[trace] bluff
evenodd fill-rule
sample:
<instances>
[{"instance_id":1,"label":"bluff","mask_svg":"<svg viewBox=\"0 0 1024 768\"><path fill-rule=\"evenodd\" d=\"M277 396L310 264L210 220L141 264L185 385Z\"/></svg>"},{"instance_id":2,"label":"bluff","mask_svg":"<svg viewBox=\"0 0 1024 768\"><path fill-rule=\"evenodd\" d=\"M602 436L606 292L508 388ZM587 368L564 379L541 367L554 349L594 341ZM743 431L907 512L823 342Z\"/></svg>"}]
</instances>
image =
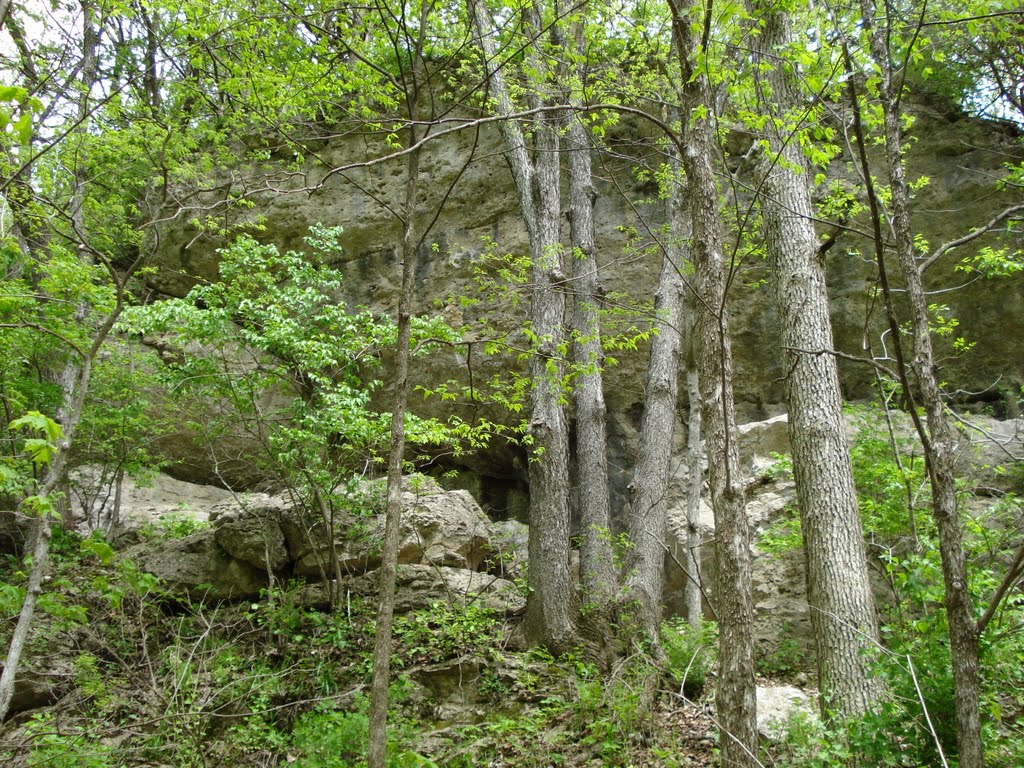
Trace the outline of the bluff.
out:
<instances>
[{"instance_id":1,"label":"bluff","mask_svg":"<svg viewBox=\"0 0 1024 768\"><path fill-rule=\"evenodd\" d=\"M344 253L334 265L345 273L344 300L390 313L398 305L400 222L392 212L402 203L405 166L401 160L356 167L389 151L358 136L325 138L291 169L285 159L240 164L237 179L214 180L205 194L211 202L246 188L254 205L221 222L223 229L261 222L257 238L285 249L304 249L302 239L313 223L344 227ZM456 297L477 295L474 266L488 249L515 254L528 253L526 232L496 129L486 126L478 132L451 133L426 145L421 163L423 224L438 216L418 259L416 302L418 311L443 314L453 326L466 326L468 340L486 322L503 329L521 328L529 302L483 301L467 307ZM1017 199L1012 192L996 190L1005 164L1022 160L1024 147L1006 128L970 118L954 119L918 104L908 155L909 178L920 180L913 203L918 235L933 248L979 227ZM926 280L936 302L960 322L955 334L977 343L968 353L954 356L950 339L941 339L949 354L942 361L942 378L949 382L952 401L962 407L986 405L1000 414L1015 415L1024 373L1024 276L987 280L955 269L967 249L957 250L929 269ZM598 258L610 308L622 293L641 301L652 297L661 257L653 246L665 211L653 185L636 171L657 161L657 148L644 124L624 119L610 139L614 152L595 155L599 181L596 208ZM735 388L740 421L760 420L782 411L784 375L776 314L767 285L767 265L756 256L742 257L737 250L737 269L731 293L736 364ZM876 287L867 225L854 217L826 256L837 350L862 358L866 339L877 357L891 351ZM162 226L157 271L146 279L152 291L181 296L198 280L216 277L216 250L226 239L179 216ZM612 466L627 466L642 407L646 347L615 354L618 364L605 371ZM470 344L436 356L413 372L412 382L426 384L473 375L478 382L515 364L509 356L486 356L480 344ZM745 215L751 138L737 133L729 139L722 174L723 203ZM517 507L513 498L524 474L512 455L497 451L468 461L474 473L502 486L496 506ZM870 365L843 360L841 372L845 397L860 400L874 394L874 373ZM863 199L857 171L848 154L840 154L828 169L829 181ZM986 244L1020 248L1021 234L1006 230L970 244L971 253ZM453 406L414 400L413 408L426 414Z\"/></svg>"}]
</instances>

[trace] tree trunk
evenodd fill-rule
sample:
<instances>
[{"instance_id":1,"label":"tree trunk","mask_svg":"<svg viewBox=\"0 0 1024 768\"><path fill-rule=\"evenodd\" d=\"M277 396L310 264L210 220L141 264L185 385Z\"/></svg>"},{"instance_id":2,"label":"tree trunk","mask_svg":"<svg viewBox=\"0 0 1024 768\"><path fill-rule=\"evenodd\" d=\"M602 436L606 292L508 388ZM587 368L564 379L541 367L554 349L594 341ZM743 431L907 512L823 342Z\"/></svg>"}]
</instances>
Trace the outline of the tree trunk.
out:
<instances>
[{"instance_id":1,"label":"tree trunk","mask_svg":"<svg viewBox=\"0 0 1024 768\"><path fill-rule=\"evenodd\" d=\"M689 231L684 198L687 191L682 183L675 180L669 205L671 227L670 240L666 243L655 301L657 335L653 337L645 385L645 400L633 477L628 487L630 498L629 532L632 545L626 564L626 600L631 603L640 627L653 639L657 638L660 629L666 552L665 536L673 441L675 428L684 300L683 266L687 257L685 245Z\"/></svg>"},{"instance_id":2,"label":"tree trunk","mask_svg":"<svg viewBox=\"0 0 1024 768\"><path fill-rule=\"evenodd\" d=\"M67 454L84 408L94 359L123 308L122 284L118 284L117 301L112 311L97 328L90 345L82 358L66 364L58 378L62 396L55 417L64 430L57 453L47 469L36 495L44 498L52 495L65 480ZM25 596L11 640L0 681L0 724L4 721L8 713L23 652L31 630L44 576L48 568L51 523L48 515L42 512L34 522L31 537L33 548ZM84 123L88 115L90 90L97 76L96 48L98 40L92 4L83 1L83 57L81 91L78 104L79 130L84 130ZM79 215L84 201L84 178L76 172L71 204L72 221ZM75 316L79 322L86 322L86 306L83 302ZM25 237L22 247L31 247L32 238ZM128 271L129 276L139 265L137 261ZM81 237L85 232L75 232Z\"/></svg>"},{"instance_id":3,"label":"tree trunk","mask_svg":"<svg viewBox=\"0 0 1024 768\"><path fill-rule=\"evenodd\" d=\"M875 3L871 0L862 0L862 16L865 30L869 36L871 53L880 73L878 90L884 117L885 150L892 200L892 229L910 311L913 343L913 357L909 365L909 378L918 391L926 416L926 430L917 419L933 498L933 513L937 528L945 589L945 604L949 629L960 768L981 768L984 763L980 724L980 697L978 643L978 628L968 587L965 556L956 499L955 452L956 440L946 416L932 344L927 300L920 271L915 255L909 205L909 190L902 163L901 114L893 80L892 63L885 30L875 23Z\"/></svg>"},{"instance_id":4,"label":"tree trunk","mask_svg":"<svg viewBox=\"0 0 1024 768\"><path fill-rule=\"evenodd\" d=\"M689 625L695 629L699 628L703 614L703 585L701 571L701 552L700 509L704 475L704 466L702 450L701 400L698 375L696 365L696 343L692 310L693 302L691 297L686 301L689 307L686 320L687 346L685 361L686 381L689 404L688 435L686 457L688 473L687 490L687 548L684 564L687 570L684 588L684 604Z\"/></svg>"},{"instance_id":5,"label":"tree trunk","mask_svg":"<svg viewBox=\"0 0 1024 768\"><path fill-rule=\"evenodd\" d=\"M387 502L384 535L378 581L378 608L375 632L369 720L368 768L385 768L387 753L387 719L396 573L400 538L403 486L403 464L405 449L405 417L407 402L411 328L411 307L414 291L417 241L415 235L415 220L419 174L420 150L414 150L408 157L405 196L403 211L402 274L398 311L391 427L391 437L387 473ZM415 124L409 124L409 146L415 145L417 138ZM411 78L419 82L415 71ZM414 105L416 96L411 97Z\"/></svg>"},{"instance_id":6,"label":"tree trunk","mask_svg":"<svg viewBox=\"0 0 1024 768\"><path fill-rule=\"evenodd\" d=\"M576 377L573 395L576 419L576 460L578 468L578 497L581 524L580 575L582 598L585 607L601 611L610 603L615 591L616 580L610 534L611 519L608 481L606 409L603 391L602 367L604 358L601 339L599 309L603 290L599 284L595 240L594 203L597 194L593 186L589 136L579 114L569 113L566 131L570 233L572 248L574 307L573 322L575 363L581 370ZM575 21L572 28L574 44L582 62L585 45L582 22ZM579 94L571 94L570 105L580 107ZM581 65L576 74L581 83L585 73Z\"/></svg>"},{"instance_id":7,"label":"tree trunk","mask_svg":"<svg viewBox=\"0 0 1024 768\"><path fill-rule=\"evenodd\" d=\"M369 721L368 768L385 768L387 761L387 722L397 561L399 552L403 489L403 465L405 450L405 420L407 408L411 331L412 304L414 296L417 251L430 229L429 224L417 239L416 221L420 174L421 149L416 148L407 157L405 197L402 209L403 235L401 254L402 273L397 322L397 336L394 369L390 446L387 469L387 505L378 584L378 607L374 648ZM401 78L406 114L408 118L407 146L415 148L420 137L417 129L420 91L428 79L423 59L432 5L424 2L419 8L415 33L405 26L402 31L413 44L409 69Z\"/></svg>"},{"instance_id":8,"label":"tree trunk","mask_svg":"<svg viewBox=\"0 0 1024 768\"><path fill-rule=\"evenodd\" d=\"M527 150L522 126L510 118L499 123L507 161L515 183L529 238L532 263L531 324L533 347L529 367L532 385L528 433L532 442L529 466L530 511L528 587L529 591L524 629L528 640L562 653L576 645L572 586L569 567L568 432L562 389L565 308L563 258L560 236L560 191L559 128L554 117L542 113L533 123L533 158ZM515 109L502 71L489 69L496 57L495 24L483 0L467 0L469 16L489 73L491 90L496 98L498 115L510 116ZM537 7L528 5L523 8L526 29L533 39L526 48L527 66L536 77L544 78L548 69L540 52L542 25ZM534 106L540 106L539 89L533 89Z\"/></svg>"},{"instance_id":9,"label":"tree trunk","mask_svg":"<svg viewBox=\"0 0 1024 768\"><path fill-rule=\"evenodd\" d=\"M798 140L769 127L767 138L771 151L765 159L761 201L767 251L771 265L776 303L780 314L785 365L790 439L806 561L810 617L816 645L822 712L854 717L869 711L882 689L871 673L871 658L879 639L857 499L842 413L842 399L835 356L827 353L833 346L823 259L819 254L805 160ZM763 25L756 41L765 112L785 125L790 110L797 108L797 92L779 56L791 40L789 15L766 6L761 9Z\"/></svg>"},{"instance_id":10,"label":"tree trunk","mask_svg":"<svg viewBox=\"0 0 1024 768\"><path fill-rule=\"evenodd\" d=\"M25 596L11 640L0 681L0 724L6 719L12 697L21 658L31 630L35 609L42 590L42 581L48 568L51 523L47 514L41 514L34 521L30 539L34 543ZM65 474L67 455L83 411L94 359L123 309L121 293L113 310L96 331L91 344L77 368L77 375L62 393L62 402L65 420L62 425L64 433L57 452L48 468L36 495L44 498L54 493Z\"/></svg>"},{"instance_id":11,"label":"tree trunk","mask_svg":"<svg viewBox=\"0 0 1024 768\"><path fill-rule=\"evenodd\" d=\"M724 255L713 164L712 117L716 109L707 75L694 63L705 51L695 34L690 14L695 8L693 0L669 0L673 18L673 28L682 75L683 138L682 157L689 187L692 228L692 253L696 280L698 363L711 500L714 511L717 577L714 593L720 640L720 670L716 695L722 766L752 768L757 765L756 693L754 673L753 608L748 522L745 513L744 485L739 464L738 438L733 397L731 339L726 301L727 265Z\"/></svg>"}]
</instances>

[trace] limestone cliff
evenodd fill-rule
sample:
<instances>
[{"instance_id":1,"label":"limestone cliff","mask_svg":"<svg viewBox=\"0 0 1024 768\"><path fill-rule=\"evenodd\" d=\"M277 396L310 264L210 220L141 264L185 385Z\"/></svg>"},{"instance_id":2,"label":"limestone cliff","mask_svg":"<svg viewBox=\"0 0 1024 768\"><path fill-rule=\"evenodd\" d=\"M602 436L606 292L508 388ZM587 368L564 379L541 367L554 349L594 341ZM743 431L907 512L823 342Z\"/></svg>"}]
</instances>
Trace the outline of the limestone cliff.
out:
<instances>
[{"instance_id":1,"label":"limestone cliff","mask_svg":"<svg viewBox=\"0 0 1024 768\"><path fill-rule=\"evenodd\" d=\"M342 269L346 275L345 300L391 312L397 304L400 274L396 253L401 225L388 209L401 201L405 165L398 160L340 173L326 172L384 154L385 149L357 137L324 140L296 174L284 172L282 165L246 165L240 172L250 188L263 186L245 216L266 224L259 238L286 248L302 249L302 238L313 223L344 227ZM448 298L474 292L472 266L490 240L503 252L527 253L526 233L495 129L486 127L479 133L452 134L427 145L420 169L427 180L421 204L426 220L445 202L420 261L415 292L420 311L444 313L453 324L474 327L483 316L507 329L521 326L527 304L489 303L463 308ZM915 220L922 236L933 248L984 224L1016 198L995 188L1005 163L1024 157L1024 145L1002 127L967 118L955 120L918 106L908 160L911 180L925 176L930 180L915 193ZM964 357L944 359L942 373L961 404L991 400L997 409L1012 410L1024 379L1024 276L986 282L954 270L960 251L930 269L926 277L938 303L949 305L960 322L959 333L978 345ZM595 164L602 179L596 211L602 281L608 292L623 291L641 299L651 296L658 272L657 254L628 248L626 229L635 232L644 244L664 218L664 204L632 172L655 149L641 124L624 121L614 137L622 151ZM732 289L736 362L736 394L741 420L754 420L779 413L783 390L776 315L766 288L766 265L755 258L742 261ZM866 334L877 354L883 350L881 305L872 298L874 273L865 226L854 220L827 256L837 349L861 356ZM197 278L215 277L217 238L199 232L188 222L174 219L161 233L160 269L149 282L159 292L181 296ZM610 413L612 463L624 466L641 410L646 349L617 355L620 364L606 372L606 396ZM414 384L464 377L470 365L478 378L507 368L510 360L484 356L478 345L433 357L429 369L413 371ZM869 366L843 362L844 392L851 399L871 397L873 374ZM729 144L735 154L724 163L722 193L742 188L744 140L739 135ZM834 160L829 175L856 193L860 183L847 155ZM510 456L494 456L484 474L511 476ZM1020 233L1005 231L989 240L1016 247L1024 245ZM420 411L437 406L413 403Z\"/></svg>"}]
</instances>

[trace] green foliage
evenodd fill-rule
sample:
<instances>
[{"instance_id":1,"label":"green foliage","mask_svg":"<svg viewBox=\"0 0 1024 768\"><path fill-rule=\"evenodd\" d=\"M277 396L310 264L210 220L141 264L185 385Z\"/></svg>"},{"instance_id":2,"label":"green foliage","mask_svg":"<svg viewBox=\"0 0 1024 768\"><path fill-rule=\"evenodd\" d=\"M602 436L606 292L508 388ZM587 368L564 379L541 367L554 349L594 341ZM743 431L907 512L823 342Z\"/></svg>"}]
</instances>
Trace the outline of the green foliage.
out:
<instances>
[{"instance_id":1,"label":"green foliage","mask_svg":"<svg viewBox=\"0 0 1024 768\"><path fill-rule=\"evenodd\" d=\"M367 749L369 722L363 705L362 711L346 712L326 707L311 711L299 718L292 732L291 743L298 755L297 768L358 768L365 765L365 754Z\"/></svg>"},{"instance_id":2,"label":"green foliage","mask_svg":"<svg viewBox=\"0 0 1024 768\"><path fill-rule=\"evenodd\" d=\"M717 623L703 621L698 628L691 627L686 620L677 617L661 625L661 645L667 659L667 673L671 680L680 686L683 693L689 698L696 698L702 691L717 661L718 650Z\"/></svg>"},{"instance_id":3,"label":"green foliage","mask_svg":"<svg viewBox=\"0 0 1024 768\"><path fill-rule=\"evenodd\" d=\"M776 452L771 452L770 456L772 460L771 464L758 471L757 475L758 479L767 482L773 482L783 479L792 478L793 468L792 457L787 454L780 454Z\"/></svg>"},{"instance_id":4,"label":"green foliage","mask_svg":"<svg viewBox=\"0 0 1024 768\"><path fill-rule=\"evenodd\" d=\"M576 664L576 694L571 706L572 718L581 735L580 740L605 765L624 765L630 749L648 726L647 720L649 715L643 700L645 677L654 674L654 669L645 663L632 662L619 674L606 681L595 668L586 664Z\"/></svg>"},{"instance_id":5,"label":"green foliage","mask_svg":"<svg viewBox=\"0 0 1024 768\"><path fill-rule=\"evenodd\" d=\"M471 656L491 657L502 642L502 625L492 610L474 601L465 607L435 600L429 607L411 612L396 619L393 633L399 648L399 657L404 665L431 663Z\"/></svg>"},{"instance_id":6,"label":"green foliage","mask_svg":"<svg viewBox=\"0 0 1024 768\"><path fill-rule=\"evenodd\" d=\"M180 394L213 402L208 419L194 425L202 441L214 445L222 435L240 431L257 438L262 448L254 457L263 472L291 488L307 510L320 517L348 504L346 499L354 490L348 469L378 465L390 443L390 413L375 411L370 398L381 382L372 376L379 369L381 352L396 341L394 323L363 308L351 308L338 299L342 275L326 263L341 251L339 228L313 227L306 241L314 253L282 252L244 236L220 252L220 281L195 287L185 298L129 309L120 325L128 333L161 334L166 343L183 352L165 371L167 383ZM415 446L459 450L461 439L470 431L407 414L406 439ZM412 345L419 354L455 336L440 319L422 318L414 323ZM198 343L203 351L191 353Z\"/></svg>"},{"instance_id":7,"label":"green foliage","mask_svg":"<svg viewBox=\"0 0 1024 768\"><path fill-rule=\"evenodd\" d=\"M848 768L855 755L835 727L827 727L820 719L799 713L786 723L786 731L779 744L765 748L765 764L777 766L798 766L812 768ZM880 766L890 763L876 763Z\"/></svg>"},{"instance_id":8,"label":"green foliage","mask_svg":"<svg viewBox=\"0 0 1024 768\"><path fill-rule=\"evenodd\" d=\"M28 757L27 765L32 768L112 768L116 765L113 747L103 743L86 729L78 725L64 726L59 727L52 714L34 714L27 728L27 733L33 745Z\"/></svg>"},{"instance_id":9,"label":"green foliage","mask_svg":"<svg viewBox=\"0 0 1024 768\"><path fill-rule=\"evenodd\" d=\"M866 532L877 535L887 542L894 542L928 524L926 515L919 521L915 510L930 504L930 488L927 481L923 459L916 441L904 430L897 429L895 450L899 451L899 462L894 455L892 441L882 413L872 407L852 406L847 409L858 427L857 435L851 448L851 459L863 524Z\"/></svg>"},{"instance_id":10,"label":"green foliage","mask_svg":"<svg viewBox=\"0 0 1024 768\"><path fill-rule=\"evenodd\" d=\"M141 535L148 538L171 539L181 539L199 531L209 529L211 524L205 521L200 520L185 510L165 514L155 522L142 525L139 530Z\"/></svg>"},{"instance_id":11,"label":"green foliage","mask_svg":"<svg viewBox=\"0 0 1024 768\"><path fill-rule=\"evenodd\" d=\"M771 523L758 539L757 544L758 550L776 559L795 551L799 551L803 545L803 536L799 513L797 507L791 504L785 507L778 518Z\"/></svg>"},{"instance_id":12,"label":"green foliage","mask_svg":"<svg viewBox=\"0 0 1024 768\"><path fill-rule=\"evenodd\" d=\"M781 629L777 642L767 650L759 653L755 660L755 665L758 672L763 675L778 678L787 678L798 672L805 671L813 664L813 655L793 637L792 627L786 622Z\"/></svg>"}]
</instances>

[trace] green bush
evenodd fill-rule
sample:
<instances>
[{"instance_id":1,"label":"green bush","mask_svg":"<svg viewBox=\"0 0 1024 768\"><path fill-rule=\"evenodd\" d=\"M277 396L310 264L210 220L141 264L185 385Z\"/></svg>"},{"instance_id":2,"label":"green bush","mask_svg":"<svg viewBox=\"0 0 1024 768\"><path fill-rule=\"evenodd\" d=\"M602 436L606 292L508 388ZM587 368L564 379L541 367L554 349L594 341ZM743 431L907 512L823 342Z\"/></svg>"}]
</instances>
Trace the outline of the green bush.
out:
<instances>
[{"instance_id":1,"label":"green bush","mask_svg":"<svg viewBox=\"0 0 1024 768\"><path fill-rule=\"evenodd\" d=\"M115 765L112 747L101 743L84 728L77 726L57 725L51 714L38 714L33 716L25 731L32 744L27 763L30 768L103 768L111 768Z\"/></svg>"},{"instance_id":2,"label":"green bush","mask_svg":"<svg viewBox=\"0 0 1024 768\"><path fill-rule=\"evenodd\" d=\"M681 686L685 695L692 698L700 694L717 660L717 624L705 621L696 628L691 627L684 619L677 617L663 623L661 631L661 643L668 662L667 673L676 684Z\"/></svg>"},{"instance_id":3,"label":"green bush","mask_svg":"<svg viewBox=\"0 0 1024 768\"><path fill-rule=\"evenodd\" d=\"M443 601L435 601L427 608L418 610L396 619L394 627L394 635L399 644L400 656L404 664L428 663L474 655L488 655L500 646L502 639L502 627L493 610L477 603L465 606L453 605Z\"/></svg>"},{"instance_id":4,"label":"green bush","mask_svg":"<svg viewBox=\"0 0 1024 768\"><path fill-rule=\"evenodd\" d=\"M294 768L360 768L364 766L368 742L369 721L363 705L358 711L344 712L324 706L301 715L292 732L291 744L297 756Z\"/></svg>"}]
</instances>

